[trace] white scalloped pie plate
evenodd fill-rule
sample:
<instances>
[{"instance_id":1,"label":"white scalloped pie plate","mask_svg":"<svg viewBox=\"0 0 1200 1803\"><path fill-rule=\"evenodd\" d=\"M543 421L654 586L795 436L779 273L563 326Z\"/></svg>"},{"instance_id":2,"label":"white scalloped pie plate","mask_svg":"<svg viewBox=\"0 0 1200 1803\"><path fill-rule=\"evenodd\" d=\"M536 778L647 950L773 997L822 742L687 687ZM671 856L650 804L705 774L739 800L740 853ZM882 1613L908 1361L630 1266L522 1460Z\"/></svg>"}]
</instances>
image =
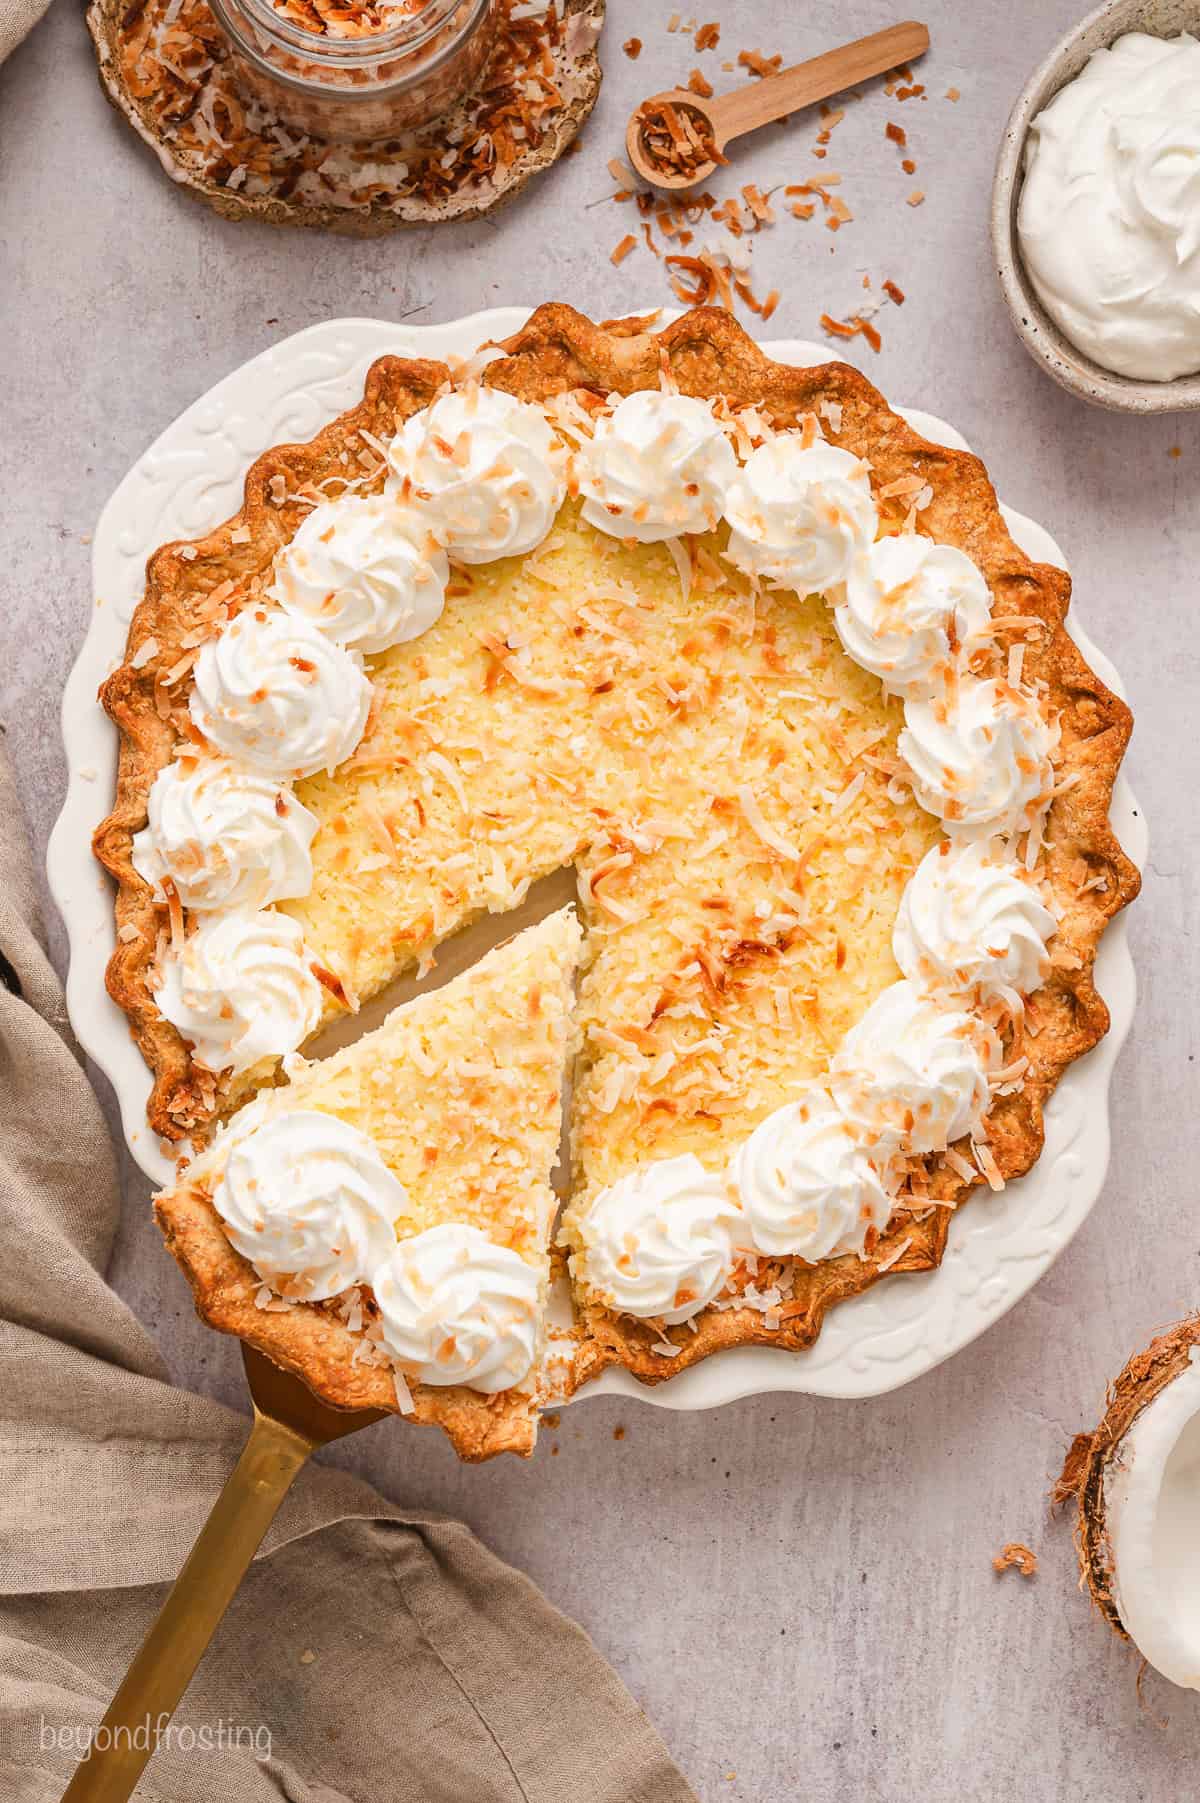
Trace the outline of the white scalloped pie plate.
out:
<instances>
[{"instance_id":1,"label":"white scalloped pie plate","mask_svg":"<svg viewBox=\"0 0 1200 1803\"><path fill-rule=\"evenodd\" d=\"M168 1180L173 1168L145 1121L150 1075L102 978L115 941L111 886L90 855L90 837L111 803L117 756L116 734L96 699L98 685L122 658L130 616L142 592L146 559L163 541L199 536L238 508L246 466L270 445L306 439L360 397L368 364L386 352L425 357L465 356L520 327L529 310L505 307L439 326L405 326L364 318L320 323L281 342L229 375L175 421L138 460L107 503L93 539L94 613L64 695L63 727L69 788L48 848L48 877L69 937L68 1009L77 1038L114 1085L131 1154L156 1184ZM1122 918L1106 934L1096 966L1097 983L1111 1010L1112 1028L1098 1048L1070 1069L1047 1108L1045 1148L1033 1172L995 1197L979 1194L952 1220L946 1257L937 1272L893 1277L832 1312L815 1347L802 1355L756 1346L722 1352L652 1390L620 1371L608 1371L582 1394L623 1393L665 1407L697 1409L772 1390L858 1398L883 1393L921 1375L973 1340L1026 1293L1077 1231L1100 1193L1109 1160L1108 1084L1135 1007L1135 977ZM1112 817L1122 845L1140 867L1145 861L1148 835L1125 779L1114 793ZM1043 527L1005 509L1012 535L1031 557L1065 566L1063 555ZM779 360L808 365L830 360L828 349L791 339L764 345ZM922 411L901 410L928 438L960 447L965 443L951 427ZM1120 694L1122 687L1110 663L1084 636L1072 614L1071 632L1095 670Z\"/></svg>"}]
</instances>

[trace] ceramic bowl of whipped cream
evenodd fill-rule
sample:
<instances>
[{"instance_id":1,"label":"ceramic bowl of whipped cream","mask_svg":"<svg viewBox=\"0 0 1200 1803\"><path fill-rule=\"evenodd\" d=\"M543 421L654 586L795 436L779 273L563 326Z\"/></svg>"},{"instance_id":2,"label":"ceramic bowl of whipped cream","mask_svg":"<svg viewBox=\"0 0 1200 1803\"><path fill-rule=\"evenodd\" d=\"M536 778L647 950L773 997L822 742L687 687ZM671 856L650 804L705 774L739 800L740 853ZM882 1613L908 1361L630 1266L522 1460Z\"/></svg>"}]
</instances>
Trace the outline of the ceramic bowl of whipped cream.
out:
<instances>
[{"instance_id":1,"label":"ceramic bowl of whipped cream","mask_svg":"<svg viewBox=\"0 0 1200 1803\"><path fill-rule=\"evenodd\" d=\"M997 165L992 204L992 237L1002 291L1024 345L1054 379L1081 397L1114 410L1145 414L1200 409L1200 0L1107 0L1058 45L1033 74L1010 116Z\"/></svg>"}]
</instances>

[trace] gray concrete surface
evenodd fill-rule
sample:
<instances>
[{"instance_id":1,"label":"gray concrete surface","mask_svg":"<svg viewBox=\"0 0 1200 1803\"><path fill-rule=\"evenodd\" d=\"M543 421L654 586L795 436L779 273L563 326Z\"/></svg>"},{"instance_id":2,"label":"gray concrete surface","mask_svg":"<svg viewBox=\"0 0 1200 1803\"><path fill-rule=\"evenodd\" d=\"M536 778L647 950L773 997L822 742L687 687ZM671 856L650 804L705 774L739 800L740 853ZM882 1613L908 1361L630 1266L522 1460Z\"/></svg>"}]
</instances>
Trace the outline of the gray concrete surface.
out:
<instances>
[{"instance_id":1,"label":"gray concrete surface","mask_svg":"<svg viewBox=\"0 0 1200 1803\"><path fill-rule=\"evenodd\" d=\"M1031 66L1071 21L1078 0L928 0L935 50L921 72L929 97L897 106L875 88L851 107L818 165L811 117L745 151L737 176L766 186L835 169L854 220L838 233L788 220L758 242L759 286L784 293L773 330L814 336L820 311L853 311L864 271L897 281L908 300L880 314L884 350L858 359L894 397L932 405L969 435L1008 500L1051 525L1073 561L1082 616L1124 672L1139 721L1129 767L1152 824L1152 860L1131 932L1143 986L1138 1019L1115 1078L1112 1175L1089 1224L1031 1296L972 1348L910 1388L866 1405L763 1397L710 1414L676 1415L603 1400L567 1412L531 1461L464 1471L435 1436L378 1427L339 1455L394 1496L459 1513L588 1629L650 1713L705 1802L785 1803L824 1797L930 1803L1173 1803L1195 1793L1200 1700L1152 1679L1139 1707L1134 1666L1077 1594L1070 1527L1046 1522L1046 1491L1072 1431L1094 1420L1106 1380L1162 1324L1200 1303L1194 1012L1197 1004L1196 509L1200 419L1119 420L1053 389L1015 343L991 273L985 226L991 163L1007 109ZM61 1L0 74L0 387L3 430L0 702L35 837L43 845L62 792L58 697L89 613L89 530L129 462L193 397L277 336L334 313L452 317L489 304L555 296L610 312L667 299L660 271L643 249L614 272L606 255L625 229L625 210L601 204L626 113L641 94L683 78L696 59L687 40L664 31L675 0L610 0L604 93L581 150L493 222L364 244L222 222L177 193L101 97L78 7ZM158 1334L180 1382L238 1399L236 1349L198 1327L148 1218L146 1184L131 1171L115 1281ZM747 46L798 58L890 21L886 5L818 0L803 9L719 0L721 59ZM992 1576L991 1555L1009 1538L1028 1539L1042 1559L1034 1582ZM883 131L889 117L906 126L918 173L907 177ZM635 31L647 46L635 64L620 49Z\"/></svg>"}]
</instances>

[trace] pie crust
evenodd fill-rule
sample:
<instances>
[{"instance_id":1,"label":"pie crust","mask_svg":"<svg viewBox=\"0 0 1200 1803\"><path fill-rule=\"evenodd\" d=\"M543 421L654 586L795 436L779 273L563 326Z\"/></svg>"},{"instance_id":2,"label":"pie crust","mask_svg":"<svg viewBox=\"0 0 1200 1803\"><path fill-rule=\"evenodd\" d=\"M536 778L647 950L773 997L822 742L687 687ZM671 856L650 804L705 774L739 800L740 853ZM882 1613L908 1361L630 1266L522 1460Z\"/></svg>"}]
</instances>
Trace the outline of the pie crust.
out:
<instances>
[{"instance_id":1,"label":"pie crust","mask_svg":"<svg viewBox=\"0 0 1200 1803\"><path fill-rule=\"evenodd\" d=\"M1060 917L1047 980L1029 1003L1017 1050L1029 1059L1020 1089L996 1098L987 1118L995 1181L1027 1172L1042 1150L1044 1106L1066 1068L1094 1046L1108 1028L1108 1012L1092 981L1097 946L1108 921L1137 894L1139 875L1116 841L1108 820L1112 790L1132 726L1128 708L1096 677L1064 629L1071 584L1063 570L1031 562L1011 540L983 465L974 455L927 442L894 412L861 373L839 362L802 370L770 361L725 311L696 309L656 333L652 317L593 323L563 304L540 307L485 369L482 381L533 403L579 387L620 395L658 386L665 370L681 392L756 408L780 427L819 414L829 441L869 460L879 490L914 475L929 489L921 530L971 556L988 581L998 645L1023 644L1025 678L1037 682L1062 730L1041 871ZM362 428L385 443L409 414L428 404L450 373L443 365L385 357L372 366L363 401L306 445L274 447L251 466L240 512L193 545L167 544L149 561L146 595L132 622L127 658L100 693L122 736L116 806L96 834L95 853L117 881L118 947L107 970L109 991L125 1012L155 1078L149 1113L155 1129L172 1140L205 1135L217 1109L227 1113L253 1083L215 1097L211 1078L193 1068L183 1041L156 1009L149 982L164 913L131 865L131 836L145 824L148 789L176 745L168 676L182 661L214 584L267 567L288 532L288 510L271 498L340 471ZM754 1307L707 1308L674 1340L676 1357L661 1356L661 1329L594 1305L581 1306L567 1393L611 1364L623 1364L645 1383L659 1382L717 1350L751 1342L799 1350L815 1341L827 1309L894 1271L932 1270L944 1254L951 1211L974 1187L940 1159L931 1162L929 1196L937 1205L923 1215L897 1215L867 1257L838 1257L813 1266L759 1258L758 1286L795 1267L790 1299L770 1326ZM253 1303L229 1313L234 1255L214 1221L181 1219L171 1224L168 1243L194 1283L200 1313L210 1319L217 1296L225 1296L226 1327L279 1356ZM389 1405L371 1374L348 1371L340 1337L324 1324L304 1322L287 1361L335 1403ZM1034 640L1026 636L1034 618L1046 627Z\"/></svg>"}]
</instances>

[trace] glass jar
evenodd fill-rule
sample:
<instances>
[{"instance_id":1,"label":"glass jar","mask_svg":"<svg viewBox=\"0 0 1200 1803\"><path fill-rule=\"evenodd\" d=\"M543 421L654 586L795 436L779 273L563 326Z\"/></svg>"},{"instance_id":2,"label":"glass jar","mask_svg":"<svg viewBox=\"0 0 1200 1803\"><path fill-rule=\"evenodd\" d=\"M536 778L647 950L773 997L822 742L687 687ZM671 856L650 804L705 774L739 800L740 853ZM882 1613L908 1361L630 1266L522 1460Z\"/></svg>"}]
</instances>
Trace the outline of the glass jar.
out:
<instances>
[{"instance_id":1,"label":"glass jar","mask_svg":"<svg viewBox=\"0 0 1200 1803\"><path fill-rule=\"evenodd\" d=\"M385 139L433 120L463 98L480 79L495 37L497 0L426 0L389 27L349 38L318 32L295 23L268 0L208 0L214 16L230 42L235 80L245 95L260 102L286 124L321 139L358 142Z\"/></svg>"}]
</instances>

